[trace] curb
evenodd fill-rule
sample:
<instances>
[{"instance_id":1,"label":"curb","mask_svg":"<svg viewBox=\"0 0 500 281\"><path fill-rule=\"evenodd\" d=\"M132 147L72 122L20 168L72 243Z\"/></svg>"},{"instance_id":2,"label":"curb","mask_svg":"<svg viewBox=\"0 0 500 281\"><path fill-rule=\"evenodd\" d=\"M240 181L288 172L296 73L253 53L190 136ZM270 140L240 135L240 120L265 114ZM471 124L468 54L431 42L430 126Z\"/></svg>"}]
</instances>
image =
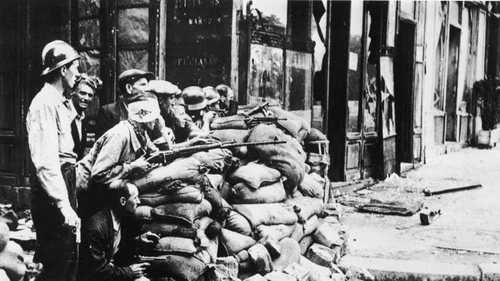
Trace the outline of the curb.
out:
<instances>
[{"instance_id":1,"label":"curb","mask_svg":"<svg viewBox=\"0 0 500 281\"><path fill-rule=\"evenodd\" d=\"M373 275L375 281L406 281L439 281L443 280L448 281L495 281L500 280L500 264L479 264L481 265L433 262L418 260L401 260L381 258L373 258L359 257L347 255L340 260L340 266L347 268L361 268L365 269Z\"/></svg>"}]
</instances>

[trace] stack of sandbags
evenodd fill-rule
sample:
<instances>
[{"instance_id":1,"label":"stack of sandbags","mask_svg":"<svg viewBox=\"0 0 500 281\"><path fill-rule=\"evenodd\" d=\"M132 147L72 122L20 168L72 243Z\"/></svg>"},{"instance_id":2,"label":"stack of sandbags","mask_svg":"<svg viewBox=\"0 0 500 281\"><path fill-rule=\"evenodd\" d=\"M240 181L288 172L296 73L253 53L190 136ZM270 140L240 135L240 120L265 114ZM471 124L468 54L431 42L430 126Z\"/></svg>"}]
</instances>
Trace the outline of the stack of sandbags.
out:
<instances>
[{"instance_id":1,"label":"stack of sandbags","mask_svg":"<svg viewBox=\"0 0 500 281\"><path fill-rule=\"evenodd\" d=\"M143 249L141 253L144 259L153 264L154 276L168 276L183 280L195 280L206 271L205 276L237 276L241 279L277 280L317 281L342 280L343 276L336 266L337 261L345 252L345 233L339 226L338 219L323 200L326 181L316 169L309 169L317 163L309 163L302 142L325 138L320 132L311 129L305 121L286 111L273 108L270 115L286 119L273 124L248 124L244 114L215 119L209 138L216 141L257 142L273 140L286 140L283 144L242 147L229 150L218 149L200 152L174 161L168 165L157 168L134 183L139 186L142 205L138 209L138 215L147 221L143 230L158 233L161 242L152 249Z\"/></svg>"},{"instance_id":2,"label":"stack of sandbags","mask_svg":"<svg viewBox=\"0 0 500 281\"><path fill-rule=\"evenodd\" d=\"M141 257L142 261L148 261L151 265L149 274L153 277L171 277L181 280L197 280L207 269L207 265L217 260L218 238L220 231L220 225L211 218L213 207L210 201L213 197L205 195L207 180L205 173L213 170L220 171L224 169L224 164L219 160L226 152L216 150L207 152L200 152L186 158L180 158L165 166L158 167L151 171L142 178L136 180L135 184L139 187L141 204L137 209L136 216L144 220L142 232L151 231L161 238L155 246L139 249L137 254Z\"/></svg>"},{"instance_id":3,"label":"stack of sandbags","mask_svg":"<svg viewBox=\"0 0 500 281\"><path fill-rule=\"evenodd\" d=\"M293 194L299 184L301 183L305 173L305 165L306 155L298 140L286 134L274 125L261 124L254 127L250 132L247 141L252 142L279 140L283 140L287 143L275 144L271 145L253 146L248 149L250 155L258 159L267 166L278 170L286 179L284 183L286 189L289 194Z\"/></svg>"}]
</instances>

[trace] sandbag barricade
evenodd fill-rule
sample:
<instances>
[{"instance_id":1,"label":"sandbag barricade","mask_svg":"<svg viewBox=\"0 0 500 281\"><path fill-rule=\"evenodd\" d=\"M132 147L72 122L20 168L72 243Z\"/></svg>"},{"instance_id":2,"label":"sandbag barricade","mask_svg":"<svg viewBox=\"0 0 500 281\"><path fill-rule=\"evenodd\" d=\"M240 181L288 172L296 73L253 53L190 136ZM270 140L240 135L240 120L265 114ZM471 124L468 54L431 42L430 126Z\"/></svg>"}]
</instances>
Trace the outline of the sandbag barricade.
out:
<instances>
[{"instance_id":1,"label":"sandbag barricade","mask_svg":"<svg viewBox=\"0 0 500 281\"><path fill-rule=\"evenodd\" d=\"M258 116L273 116L287 119L259 124L248 124L248 117L243 114L214 119L208 139L222 142L258 142L284 139L286 143L279 144L208 150L195 153L189 157L177 159L167 165L158 167L133 182L140 190L141 205L135 215L144 220L143 231L150 231L161 236L159 243L153 248L137 253L141 260L151 263L148 274L151 279L168 277L188 281L206 279L216 275L213 269L219 259L229 257L234 260L231 270L232 277L237 275L241 280L249 279L277 280L285 278L303 281L330 281L335 271L328 267L334 267L341 249L345 249L345 237L331 220L339 221L337 217L329 216L323 201L326 182L315 170L307 167L305 150L301 143L311 140L326 138L322 133L311 128L305 121L289 112L272 107L265 115L259 112ZM230 157L239 161L240 165L228 170Z\"/></svg>"}]
</instances>

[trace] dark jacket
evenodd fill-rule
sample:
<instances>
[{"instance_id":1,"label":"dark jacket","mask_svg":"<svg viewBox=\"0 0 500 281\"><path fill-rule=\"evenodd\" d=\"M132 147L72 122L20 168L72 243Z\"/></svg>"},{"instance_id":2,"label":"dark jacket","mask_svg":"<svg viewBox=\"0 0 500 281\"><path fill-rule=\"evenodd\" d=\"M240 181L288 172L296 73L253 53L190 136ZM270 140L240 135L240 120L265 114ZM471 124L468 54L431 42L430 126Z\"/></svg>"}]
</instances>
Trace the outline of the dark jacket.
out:
<instances>
[{"instance_id":1,"label":"dark jacket","mask_svg":"<svg viewBox=\"0 0 500 281\"><path fill-rule=\"evenodd\" d=\"M114 126L120 121L128 119L128 114L125 102L123 98L119 97L116 102L104 105L100 109L98 113L96 125L96 139L97 139Z\"/></svg>"},{"instance_id":2,"label":"dark jacket","mask_svg":"<svg viewBox=\"0 0 500 281\"><path fill-rule=\"evenodd\" d=\"M89 131L89 123L87 118L82 120L81 134L81 138L77 130L75 121L71 122L72 129L71 127L71 132L73 139L74 143L74 147L73 151L77 154L77 161L83 158L83 156L87 153L89 148L94 144L95 140L95 135Z\"/></svg>"},{"instance_id":3,"label":"dark jacket","mask_svg":"<svg viewBox=\"0 0 500 281\"><path fill-rule=\"evenodd\" d=\"M79 281L93 280L92 281L134 280L133 274L129 266L133 261L132 253L135 248L134 238L139 234L139 225L134 222L121 220L121 239L119 249L115 256L113 256L113 249L114 237L112 217L110 209L105 209L96 213L84 221L82 227L82 242L80 248Z\"/></svg>"}]
</instances>

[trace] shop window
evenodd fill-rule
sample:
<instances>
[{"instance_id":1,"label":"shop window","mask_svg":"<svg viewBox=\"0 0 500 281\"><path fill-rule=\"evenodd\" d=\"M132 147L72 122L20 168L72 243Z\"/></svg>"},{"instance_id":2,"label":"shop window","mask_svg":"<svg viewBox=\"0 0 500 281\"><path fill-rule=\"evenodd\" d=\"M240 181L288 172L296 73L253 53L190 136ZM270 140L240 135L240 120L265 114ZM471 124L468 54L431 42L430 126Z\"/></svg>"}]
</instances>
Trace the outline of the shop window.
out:
<instances>
[{"instance_id":1,"label":"shop window","mask_svg":"<svg viewBox=\"0 0 500 281\"><path fill-rule=\"evenodd\" d=\"M400 5L400 13L411 19L415 18L414 17L415 9L415 2L413 1L408 1L402 0L404 1L399 1Z\"/></svg>"},{"instance_id":2,"label":"shop window","mask_svg":"<svg viewBox=\"0 0 500 281\"><path fill-rule=\"evenodd\" d=\"M379 87L378 74L378 69L380 57L381 31L383 25L382 14L382 8L386 8L384 6L380 6L375 2L370 2L367 6L367 18L366 16L367 36L367 68L364 92L365 96L364 100L365 104L363 108L363 124L365 132L376 132L377 126L377 104Z\"/></svg>"},{"instance_id":3,"label":"shop window","mask_svg":"<svg viewBox=\"0 0 500 281\"><path fill-rule=\"evenodd\" d=\"M438 113L442 113L444 109L444 93L443 80L445 76L444 74L445 60L444 61L445 55L446 45L445 41L446 23L446 17L447 3L441 3L440 16L439 38L438 44L436 49L435 66L436 79L435 84L434 97L433 101L434 107L438 112Z\"/></svg>"},{"instance_id":4,"label":"shop window","mask_svg":"<svg viewBox=\"0 0 500 281\"><path fill-rule=\"evenodd\" d=\"M99 76L103 80L105 89L101 99L110 103L116 96L116 81L119 73L130 68L136 68L156 72L154 61L157 51L155 46L158 17L159 0L73 0L73 24L72 43L80 53L82 57L81 64L81 70L87 74Z\"/></svg>"},{"instance_id":5,"label":"shop window","mask_svg":"<svg viewBox=\"0 0 500 281\"><path fill-rule=\"evenodd\" d=\"M274 47L266 46L258 44L251 44L250 48L251 52L250 56L249 77L248 90L249 96L246 103L252 104L259 103L262 101L269 101L274 104L283 104L283 91L282 87L283 75L283 49Z\"/></svg>"},{"instance_id":6,"label":"shop window","mask_svg":"<svg viewBox=\"0 0 500 281\"><path fill-rule=\"evenodd\" d=\"M350 31L349 45L348 70L347 106L347 132L360 132L359 118L361 106L360 101L360 87L362 83L362 72L363 50L362 42L363 28L363 2L359 1L353 1L351 4Z\"/></svg>"},{"instance_id":7,"label":"shop window","mask_svg":"<svg viewBox=\"0 0 500 281\"><path fill-rule=\"evenodd\" d=\"M76 4L77 14L77 18L76 23L77 27L75 37L77 38L75 46L82 56L81 63L81 70L91 75L100 75L101 57L101 34L100 30L101 26L100 14L101 4L101 0L78 0Z\"/></svg>"},{"instance_id":8,"label":"shop window","mask_svg":"<svg viewBox=\"0 0 500 281\"><path fill-rule=\"evenodd\" d=\"M231 0L209 1L166 1L167 8L166 55L166 78L182 87L194 85L203 86L215 86L221 83L230 85L231 49L232 32L231 32L233 5Z\"/></svg>"},{"instance_id":9,"label":"shop window","mask_svg":"<svg viewBox=\"0 0 500 281\"><path fill-rule=\"evenodd\" d=\"M312 3L308 1L295 1L283 0L275 1L258 0L247 3L247 11L250 34L246 102L252 104L268 101L272 104L279 104L284 108L295 112L308 120L311 118L311 105L313 66L313 45L311 41L311 31Z\"/></svg>"}]
</instances>

